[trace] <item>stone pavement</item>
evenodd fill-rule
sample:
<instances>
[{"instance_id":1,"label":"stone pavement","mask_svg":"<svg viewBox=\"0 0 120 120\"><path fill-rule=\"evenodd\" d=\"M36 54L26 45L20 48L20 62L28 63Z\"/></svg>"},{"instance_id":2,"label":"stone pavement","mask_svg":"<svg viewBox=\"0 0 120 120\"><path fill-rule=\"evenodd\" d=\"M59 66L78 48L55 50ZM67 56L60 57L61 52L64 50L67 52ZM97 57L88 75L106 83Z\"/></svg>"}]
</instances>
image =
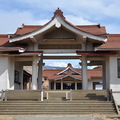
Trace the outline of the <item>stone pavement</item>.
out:
<instances>
[{"instance_id":1,"label":"stone pavement","mask_svg":"<svg viewBox=\"0 0 120 120\"><path fill-rule=\"evenodd\" d=\"M7 117L0 117L0 120L101 120L96 117L92 116L11 116L9 117L5 118Z\"/></svg>"},{"instance_id":2,"label":"stone pavement","mask_svg":"<svg viewBox=\"0 0 120 120\"><path fill-rule=\"evenodd\" d=\"M67 117L63 116L65 117L16 117L15 120L95 120L94 117L89 116L79 117Z\"/></svg>"}]
</instances>

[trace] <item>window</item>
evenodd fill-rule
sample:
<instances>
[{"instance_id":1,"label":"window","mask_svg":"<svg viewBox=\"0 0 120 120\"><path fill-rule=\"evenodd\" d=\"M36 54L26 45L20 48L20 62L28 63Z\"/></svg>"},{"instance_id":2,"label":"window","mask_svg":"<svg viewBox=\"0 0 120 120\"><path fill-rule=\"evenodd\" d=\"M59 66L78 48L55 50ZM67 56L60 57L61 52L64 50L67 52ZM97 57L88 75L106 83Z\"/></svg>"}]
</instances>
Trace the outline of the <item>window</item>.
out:
<instances>
[{"instance_id":1,"label":"window","mask_svg":"<svg viewBox=\"0 0 120 120\"><path fill-rule=\"evenodd\" d=\"M120 78L120 59L117 60L118 72L118 78Z\"/></svg>"},{"instance_id":2,"label":"window","mask_svg":"<svg viewBox=\"0 0 120 120\"><path fill-rule=\"evenodd\" d=\"M16 82L20 82L19 79L19 72L15 70L15 76L14 81Z\"/></svg>"},{"instance_id":3,"label":"window","mask_svg":"<svg viewBox=\"0 0 120 120\"><path fill-rule=\"evenodd\" d=\"M93 82L93 89L96 90L102 90L103 88L103 87L102 83L98 82Z\"/></svg>"},{"instance_id":4,"label":"window","mask_svg":"<svg viewBox=\"0 0 120 120\"><path fill-rule=\"evenodd\" d=\"M44 77L44 80L47 80L47 77Z\"/></svg>"}]
</instances>

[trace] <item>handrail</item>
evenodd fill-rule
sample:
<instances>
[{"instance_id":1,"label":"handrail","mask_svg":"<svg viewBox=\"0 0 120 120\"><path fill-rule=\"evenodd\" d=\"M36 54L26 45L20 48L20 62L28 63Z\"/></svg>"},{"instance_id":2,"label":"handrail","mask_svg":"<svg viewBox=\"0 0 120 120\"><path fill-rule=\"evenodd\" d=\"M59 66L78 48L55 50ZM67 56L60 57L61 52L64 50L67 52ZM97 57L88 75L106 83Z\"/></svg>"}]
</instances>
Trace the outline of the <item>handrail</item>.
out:
<instances>
[{"instance_id":1,"label":"handrail","mask_svg":"<svg viewBox=\"0 0 120 120\"><path fill-rule=\"evenodd\" d=\"M73 92L81 92L79 93L84 92L105 92L107 97L107 100L110 101L111 99L110 94L110 90L105 91L107 90L75 90L69 89L71 90L66 90L62 91L58 90L53 91L55 90L51 91L44 91L46 94L46 99L49 99L49 93L66 93L66 99L68 99L68 93L70 93L70 98L69 98L71 102L73 99Z\"/></svg>"},{"instance_id":2,"label":"handrail","mask_svg":"<svg viewBox=\"0 0 120 120\"><path fill-rule=\"evenodd\" d=\"M8 90L5 90L4 95L5 93L5 101L7 101L7 94Z\"/></svg>"},{"instance_id":3,"label":"handrail","mask_svg":"<svg viewBox=\"0 0 120 120\"><path fill-rule=\"evenodd\" d=\"M107 101L110 101L110 90L105 91L107 90L76 90L78 91L74 90L71 89L70 92L70 101L72 101L72 92L105 92L107 95Z\"/></svg>"},{"instance_id":4,"label":"handrail","mask_svg":"<svg viewBox=\"0 0 120 120\"><path fill-rule=\"evenodd\" d=\"M7 93L10 92L32 92L33 91L40 92L40 97L37 99L43 101L44 99L44 94L43 96L44 91L46 94L46 98L49 99L49 93L59 93L57 92L61 93L65 93L66 95L66 100L69 99L71 102L73 99L73 92L81 92L79 93L86 92L92 92L90 93L95 92L106 92L107 96L106 94L107 98L107 100L110 101L112 100L112 91L108 90L107 91L105 90L71 90L73 89L61 91L60 90L52 91L38 90L5 90L3 96L4 96L4 100L7 101L7 96L8 98ZM69 96L70 95L69 97L71 98L68 98L68 92L69 94L70 92Z\"/></svg>"},{"instance_id":5,"label":"handrail","mask_svg":"<svg viewBox=\"0 0 120 120\"><path fill-rule=\"evenodd\" d=\"M66 99L68 99L68 93L71 91L61 91L57 90L59 91L55 90L57 91L44 91L46 94L46 98L48 101L49 97L49 93L59 93L57 92L62 93L66 93Z\"/></svg>"},{"instance_id":6,"label":"handrail","mask_svg":"<svg viewBox=\"0 0 120 120\"><path fill-rule=\"evenodd\" d=\"M113 93L120 93L120 91L112 91L112 88L110 91L110 101L113 101L115 105L116 110L118 114L119 115L120 115L120 111L116 101L113 96Z\"/></svg>"},{"instance_id":7,"label":"handrail","mask_svg":"<svg viewBox=\"0 0 120 120\"><path fill-rule=\"evenodd\" d=\"M113 100L117 111L118 115L120 115L120 111L117 104L116 100ZM114 99L114 98L113 97L113 99Z\"/></svg>"},{"instance_id":8,"label":"handrail","mask_svg":"<svg viewBox=\"0 0 120 120\"><path fill-rule=\"evenodd\" d=\"M2 88L2 91L0 91L1 95L1 101L5 100L4 99L4 92L5 92Z\"/></svg>"},{"instance_id":9,"label":"handrail","mask_svg":"<svg viewBox=\"0 0 120 120\"><path fill-rule=\"evenodd\" d=\"M112 98L116 108L118 115L120 115L120 111L116 101L113 96L113 93L120 93L120 91L112 91Z\"/></svg>"},{"instance_id":10,"label":"handrail","mask_svg":"<svg viewBox=\"0 0 120 120\"><path fill-rule=\"evenodd\" d=\"M34 92L32 91L40 92L40 97L41 95L40 100L43 101L43 90L6 90L5 89L4 93L3 97L4 95L4 100L7 101L7 96L8 98L7 93L10 92ZM38 99L39 101L39 98Z\"/></svg>"}]
</instances>

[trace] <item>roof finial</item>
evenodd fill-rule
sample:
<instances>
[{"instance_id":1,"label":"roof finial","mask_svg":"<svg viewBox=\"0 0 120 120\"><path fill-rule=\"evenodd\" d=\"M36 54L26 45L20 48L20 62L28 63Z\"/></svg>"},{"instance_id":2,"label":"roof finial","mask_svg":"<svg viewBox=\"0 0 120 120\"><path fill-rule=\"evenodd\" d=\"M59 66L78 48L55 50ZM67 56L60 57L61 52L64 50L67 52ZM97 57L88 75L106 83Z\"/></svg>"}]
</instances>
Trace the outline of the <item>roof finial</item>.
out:
<instances>
[{"instance_id":1,"label":"roof finial","mask_svg":"<svg viewBox=\"0 0 120 120\"><path fill-rule=\"evenodd\" d=\"M60 15L64 20L65 18L62 11L59 9L59 6L58 8L54 13L54 15L52 19L54 19L54 18L57 14Z\"/></svg>"},{"instance_id":2,"label":"roof finial","mask_svg":"<svg viewBox=\"0 0 120 120\"><path fill-rule=\"evenodd\" d=\"M71 63L68 63L68 66L71 67L72 67Z\"/></svg>"}]
</instances>

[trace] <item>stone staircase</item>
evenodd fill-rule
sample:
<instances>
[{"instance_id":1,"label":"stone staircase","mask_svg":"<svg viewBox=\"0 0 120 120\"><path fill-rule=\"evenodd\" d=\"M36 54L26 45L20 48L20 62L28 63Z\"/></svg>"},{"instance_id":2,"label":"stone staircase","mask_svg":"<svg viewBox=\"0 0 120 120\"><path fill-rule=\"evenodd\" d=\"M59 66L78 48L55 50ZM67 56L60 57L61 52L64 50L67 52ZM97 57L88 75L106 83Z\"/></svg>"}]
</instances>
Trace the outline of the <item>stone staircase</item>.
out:
<instances>
[{"instance_id":1,"label":"stone staircase","mask_svg":"<svg viewBox=\"0 0 120 120\"><path fill-rule=\"evenodd\" d=\"M74 115L93 114L106 114L115 115L117 114L115 106L113 101L107 101L107 95L105 91L88 91L74 91L72 94L72 101L69 100L71 99L65 99L65 94L56 91L55 93L49 93L49 99L44 99L44 101L41 101L39 100L40 94L38 91L31 91L31 93L27 91L22 91L20 95L18 90L17 92L14 91L9 91L11 92L7 92L7 101L0 101L0 115ZM46 94L44 94L44 98L46 98ZM70 93L69 92L68 97L70 97ZM17 97L18 95L19 97L19 98Z\"/></svg>"}]
</instances>

